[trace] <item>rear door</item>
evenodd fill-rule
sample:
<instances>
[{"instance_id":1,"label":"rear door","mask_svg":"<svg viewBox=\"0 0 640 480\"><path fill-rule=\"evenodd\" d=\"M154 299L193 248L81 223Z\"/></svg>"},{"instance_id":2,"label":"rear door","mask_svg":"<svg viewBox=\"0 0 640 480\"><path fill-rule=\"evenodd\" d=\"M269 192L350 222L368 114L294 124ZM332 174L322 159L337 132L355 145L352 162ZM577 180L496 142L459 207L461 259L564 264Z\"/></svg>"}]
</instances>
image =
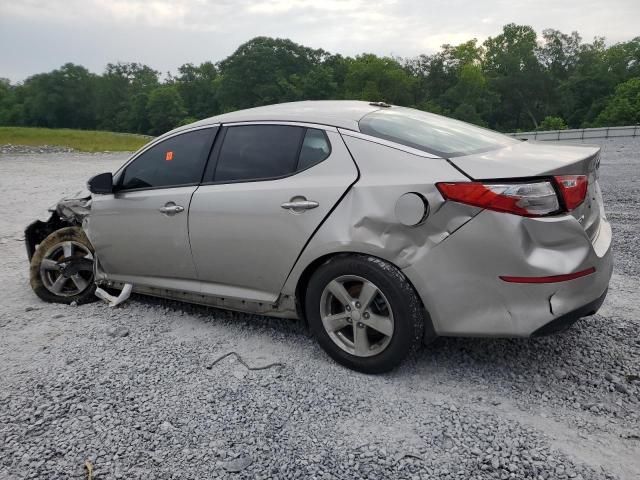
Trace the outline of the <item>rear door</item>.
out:
<instances>
[{"instance_id":1,"label":"rear door","mask_svg":"<svg viewBox=\"0 0 640 480\"><path fill-rule=\"evenodd\" d=\"M335 129L299 124L252 123L232 125L223 128L212 152L203 183L193 196L189 216L189 228L192 251L203 293L268 302L275 300L290 271L309 238L357 177L357 170L341 138Z\"/></svg>"},{"instance_id":2,"label":"rear door","mask_svg":"<svg viewBox=\"0 0 640 480\"><path fill-rule=\"evenodd\" d=\"M188 210L192 196L201 180L206 160L217 128L209 127L189 131L170 137L145 150L122 169L115 178L115 194L93 196L89 228L89 234L101 266L109 279L137 284L197 291L199 282L191 254L188 233Z\"/></svg>"}]
</instances>

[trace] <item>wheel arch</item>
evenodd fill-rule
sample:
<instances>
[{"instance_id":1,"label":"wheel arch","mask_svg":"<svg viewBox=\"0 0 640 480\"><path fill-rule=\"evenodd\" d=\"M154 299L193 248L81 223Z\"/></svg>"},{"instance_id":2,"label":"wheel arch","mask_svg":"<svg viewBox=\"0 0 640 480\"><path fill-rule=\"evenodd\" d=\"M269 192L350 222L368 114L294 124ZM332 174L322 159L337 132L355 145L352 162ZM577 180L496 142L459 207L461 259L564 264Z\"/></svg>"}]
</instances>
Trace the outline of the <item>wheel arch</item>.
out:
<instances>
[{"instance_id":1,"label":"wheel arch","mask_svg":"<svg viewBox=\"0 0 640 480\"><path fill-rule=\"evenodd\" d=\"M299 319L306 325L308 325L305 309L305 296L310 279L320 266L337 257L358 256L369 257L373 257L392 265L400 271L416 294L423 308L425 321L424 330L424 341L428 342L432 340L436 337L435 329L428 309L412 282L410 278L403 273L402 269L389 260L376 255L353 250L328 253L320 256L309 263L302 271L297 280L295 289L296 307Z\"/></svg>"},{"instance_id":2,"label":"wheel arch","mask_svg":"<svg viewBox=\"0 0 640 480\"><path fill-rule=\"evenodd\" d=\"M45 221L37 220L28 225L24 232L25 236L25 245L29 262L32 258L38 245L52 233L63 228L77 226L76 224L62 219L55 212Z\"/></svg>"}]
</instances>

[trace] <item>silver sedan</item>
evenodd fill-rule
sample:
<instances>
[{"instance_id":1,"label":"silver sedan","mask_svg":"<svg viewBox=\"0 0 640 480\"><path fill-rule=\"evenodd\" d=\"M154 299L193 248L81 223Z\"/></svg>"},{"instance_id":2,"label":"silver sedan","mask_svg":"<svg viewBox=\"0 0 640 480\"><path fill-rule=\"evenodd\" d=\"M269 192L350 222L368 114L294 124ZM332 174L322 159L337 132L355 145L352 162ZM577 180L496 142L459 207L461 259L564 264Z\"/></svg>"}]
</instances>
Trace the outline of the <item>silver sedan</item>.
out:
<instances>
[{"instance_id":1,"label":"silver sedan","mask_svg":"<svg viewBox=\"0 0 640 480\"><path fill-rule=\"evenodd\" d=\"M567 327L579 318L597 312L605 297L612 270L611 229L605 215L598 181L599 151L598 147L522 142L495 132L430 113L385 104L351 101L309 101L268 106L219 115L169 132L140 149L117 172L98 175L89 181L90 193L58 202L48 222L34 222L25 230L33 289L45 301L82 303L93 299L96 286L115 289L132 288L134 292L223 308L304 320L324 350L339 363L363 372L376 373L394 368L413 350L437 336L526 336L547 334Z\"/></svg>"}]
</instances>

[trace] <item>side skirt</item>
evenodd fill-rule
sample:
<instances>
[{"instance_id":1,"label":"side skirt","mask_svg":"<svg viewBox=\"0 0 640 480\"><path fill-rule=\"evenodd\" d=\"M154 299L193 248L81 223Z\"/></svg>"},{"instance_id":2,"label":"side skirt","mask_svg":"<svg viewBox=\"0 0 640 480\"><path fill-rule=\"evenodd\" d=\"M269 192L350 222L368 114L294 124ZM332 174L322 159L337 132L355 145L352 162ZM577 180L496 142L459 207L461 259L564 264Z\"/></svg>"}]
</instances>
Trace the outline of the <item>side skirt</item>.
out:
<instances>
[{"instance_id":1,"label":"side skirt","mask_svg":"<svg viewBox=\"0 0 640 480\"><path fill-rule=\"evenodd\" d=\"M184 291L153 287L141 285L133 285L133 292L140 294L179 301L206 306L210 306L222 309L282 318L298 319L294 298L286 295L281 295L275 304L245 300L235 298L219 297ZM108 281L100 281L98 285L121 289L126 285L122 282Z\"/></svg>"}]
</instances>

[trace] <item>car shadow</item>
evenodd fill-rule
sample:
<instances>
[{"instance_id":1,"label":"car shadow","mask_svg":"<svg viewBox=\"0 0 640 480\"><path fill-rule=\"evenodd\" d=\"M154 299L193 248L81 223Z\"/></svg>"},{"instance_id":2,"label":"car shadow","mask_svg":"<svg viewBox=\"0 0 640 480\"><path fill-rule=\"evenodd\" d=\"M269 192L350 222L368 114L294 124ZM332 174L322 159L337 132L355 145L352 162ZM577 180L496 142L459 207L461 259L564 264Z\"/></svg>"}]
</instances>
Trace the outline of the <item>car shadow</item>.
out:
<instances>
[{"instance_id":1,"label":"car shadow","mask_svg":"<svg viewBox=\"0 0 640 480\"><path fill-rule=\"evenodd\" d=\"M227 324L233 326L240 326L258 334L262 331L266 333L275 330L279 333L289 335L311 337L304 322L278 317L268 317L263 315L227 310L215 307L195 304L133 293L129 300L144 305L162 307L176 313L181 312L186 313L201 320L205 323Z\"/></svg>"}]
</instances>

